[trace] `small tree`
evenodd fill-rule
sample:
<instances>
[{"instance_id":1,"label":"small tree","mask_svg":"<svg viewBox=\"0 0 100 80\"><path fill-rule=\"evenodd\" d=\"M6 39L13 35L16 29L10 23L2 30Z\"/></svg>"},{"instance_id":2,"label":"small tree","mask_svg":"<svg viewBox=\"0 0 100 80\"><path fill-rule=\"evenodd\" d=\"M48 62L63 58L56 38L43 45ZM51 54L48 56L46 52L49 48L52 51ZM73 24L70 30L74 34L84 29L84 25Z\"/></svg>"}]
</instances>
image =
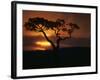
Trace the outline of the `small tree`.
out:
<instances>
[{"instance_id":1,"label":"small tree","mask_svg":"<svg viewBox=\"0 0 100 80\"><path fill-rule=\"evenodd\" d=\"M42 32L47 41L49 42L54 50L56 50L60 48L60 42L63 40L70 39L72 35L72 33L73 33L75 29L79 29L79 26L77 24L71 23L65 24L65 21L62 19L58 19L55 21L50 21L46 19L37 17L33 18L29 18L27 22L25 22L24 26L25 26L27 30L38 32ZM46 32L45 31L47 30L53 30L55 35L56 35L56 45L54 44L52 40L48 39L50 38L48 37ZM63 31L65 34L67 31L68 35L66 36L62 36L60 32ZM70 28L68 28L69 25Z\"/></svg>"}]
</instances>

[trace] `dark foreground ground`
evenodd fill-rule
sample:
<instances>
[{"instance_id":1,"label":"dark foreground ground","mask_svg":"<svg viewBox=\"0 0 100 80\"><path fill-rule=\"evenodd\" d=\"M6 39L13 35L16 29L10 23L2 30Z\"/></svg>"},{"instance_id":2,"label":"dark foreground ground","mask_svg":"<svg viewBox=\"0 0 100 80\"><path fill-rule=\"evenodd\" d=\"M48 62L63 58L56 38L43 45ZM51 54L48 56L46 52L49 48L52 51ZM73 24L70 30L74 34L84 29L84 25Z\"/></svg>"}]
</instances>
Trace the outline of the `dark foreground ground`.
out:
<instances>
[{"instance_id":1,"label":"dark foreground ground","mask_svg":"<svg viewBox=\"0 0 100 80\"><path fill-rule=\"evenodd\" d=\"M90 66L90 61L91 63L90 58L90 48L82 47L78 47L76 48L65 48L61 49L58 51L49 51L51 50L45 51L23 51L23 69L34 69L38 68L36 69L41 68L49 68L64 67L73 67L86 66Z\"/></svg>"}]
</instances>

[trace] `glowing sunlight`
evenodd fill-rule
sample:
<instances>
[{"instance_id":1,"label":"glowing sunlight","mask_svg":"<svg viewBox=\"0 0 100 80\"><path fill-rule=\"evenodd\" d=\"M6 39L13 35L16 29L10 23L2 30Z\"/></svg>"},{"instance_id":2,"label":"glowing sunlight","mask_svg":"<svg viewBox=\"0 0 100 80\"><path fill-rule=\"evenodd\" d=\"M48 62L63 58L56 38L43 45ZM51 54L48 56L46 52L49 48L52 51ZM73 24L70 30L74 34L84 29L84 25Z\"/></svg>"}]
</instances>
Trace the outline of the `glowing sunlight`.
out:
<instances>
[{"instance_id":1,"label":"glowing sunlight","mask_svg":"<svg viewBox=\"0 0 100 80\"><path fill-rule=\"evenodd\" d=\"M38 41L40 42L36 42L36 44L41 46L46 47L51 46L51 44L49 42L45 41Z\"/></svg>"}]
</instances>

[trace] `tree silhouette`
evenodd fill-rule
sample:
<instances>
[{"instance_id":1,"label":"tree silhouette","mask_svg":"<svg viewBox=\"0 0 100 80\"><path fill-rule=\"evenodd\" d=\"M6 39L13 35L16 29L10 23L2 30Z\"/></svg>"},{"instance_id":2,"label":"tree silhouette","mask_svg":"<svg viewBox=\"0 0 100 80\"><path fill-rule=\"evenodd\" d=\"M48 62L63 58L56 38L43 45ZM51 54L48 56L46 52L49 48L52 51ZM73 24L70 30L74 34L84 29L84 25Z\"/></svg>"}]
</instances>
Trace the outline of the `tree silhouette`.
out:
<instances>
[{"instance_id":1,"label":"tree silhouette","mask_svg":"<svg viewBox=\"0 0 100 80\"><path fill-rule=\"evenodd\" d=\"M71 23L66 24L64 20L62 19L58 19L55 21L50 21L46 19L37 17L33 18L29 18L27 22L25 22L24 26L25 26L27 30L38 32L42 32L47 41L51 44L53 49L56 50L60 48L60 42L63 40L70 39L72 37L72 33L73 33L75 29L79 29L79 26L77 24ZM53 30L55 35L56 35L56 45L54 44L52 40L48 39L50 38L48 37L46 32L45 31L47 30ZM64 36L61 34L61 31L65 33L68 33L68 35Z\"/></svg>"}]
</instances>

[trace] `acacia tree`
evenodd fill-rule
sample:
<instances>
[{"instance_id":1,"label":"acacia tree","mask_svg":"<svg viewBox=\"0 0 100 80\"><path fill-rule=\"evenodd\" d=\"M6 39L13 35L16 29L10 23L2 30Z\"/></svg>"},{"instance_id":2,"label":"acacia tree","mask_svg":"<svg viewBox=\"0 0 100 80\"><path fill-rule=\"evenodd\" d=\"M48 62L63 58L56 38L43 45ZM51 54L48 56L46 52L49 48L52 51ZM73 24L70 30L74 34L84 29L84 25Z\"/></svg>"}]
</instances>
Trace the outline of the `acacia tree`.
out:
<instances>
[{"instance_id":1,"label":"acacia tree","mask_svg":"<svg viewBox=\"0 0 100 80\"><path fill-rule=\"evenodd\" d=\"M24 25L27 30L38 32L42 32L46 40L51 44L53 49L55 50L59 49L60 45L60 42L63 40L69 39L73 36L71 36L75 29L79 29L79 26L77 24L71 23L66 24L64 20L62 19L58 19L55 21L50 21L46 19L37 17L33 18L29 18L27 22L26 21ZM48 37L46 32L45 31L47 30L53 30L55 35L56 35L56 45L54 44L52 40L48 39L50 38ZM61 31L63 31L65 34L67 31L68 35L66 36L62 36L60 32ZM70 28L67 27L70 26Z\"/></svg>"}]
</instances>

